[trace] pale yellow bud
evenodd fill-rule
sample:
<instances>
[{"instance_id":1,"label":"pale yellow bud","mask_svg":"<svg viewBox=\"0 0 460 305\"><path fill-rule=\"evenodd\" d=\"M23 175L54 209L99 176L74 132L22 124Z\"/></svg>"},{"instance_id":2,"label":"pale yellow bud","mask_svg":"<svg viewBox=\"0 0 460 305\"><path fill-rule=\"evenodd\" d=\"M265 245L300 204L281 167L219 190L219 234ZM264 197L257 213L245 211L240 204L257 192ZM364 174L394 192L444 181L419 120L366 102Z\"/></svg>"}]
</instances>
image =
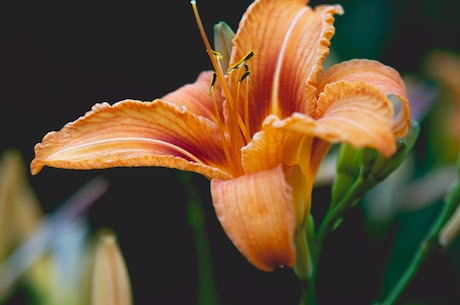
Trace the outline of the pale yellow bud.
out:
<instances>
[{"instance_id":1,"label":"pale yellow bud","mask_svg":"<svg viewBox=\"0 0 460 305\"><path fill-rule=\"evenodd\" d=\"M456 210L444 226L439 235L439 243L443 248L447 248L460 233L460 204L456 209Z\"/></svg>"},{"instance_id":2,"label":"pale yellow bud","mask_svg":"<svg viewBox=\"0 0 460 305\"><path fill-rule=\"evenodd\" d=\"M116 240L113 234L105 234L100 240L96 252L94 264L92 291L92 305L132 305L132 300L131 289L129 277L126 265Z\"/></svg>"}]
</instances>

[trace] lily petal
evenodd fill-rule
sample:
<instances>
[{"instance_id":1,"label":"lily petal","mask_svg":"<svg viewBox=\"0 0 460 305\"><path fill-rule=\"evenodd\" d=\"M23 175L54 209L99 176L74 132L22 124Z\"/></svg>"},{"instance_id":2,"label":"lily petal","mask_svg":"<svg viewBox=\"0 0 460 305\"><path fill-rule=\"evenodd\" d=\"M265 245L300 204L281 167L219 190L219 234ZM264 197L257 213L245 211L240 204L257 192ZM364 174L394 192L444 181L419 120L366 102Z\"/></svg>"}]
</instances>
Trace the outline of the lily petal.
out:
<instances>
[{"instance_id":1,"label":"lily petal","mask_svg":"<svg viewBox=\"0 0 460 305\"><path fill-rule=\"evenodd\" d=\"M390 101L380 90L373 86L363 82L354 83L346 82L336 82L326 86L324 90L319 97L318 101L317 112L318 119L315 120L308 116L298 113L283 121L280 121L276 126L292 130L294 132L301 132L315 136L332 143L339 142L346 142L351 144L356 147L371 147L380 151L383 155L388 156L392 154L396 150L395 139L392 130L393 109Z\"/></svg>"},{"instance_id":2,"label":"lily petal","mask_svg":"<svg viewBox=\"0 0 460 305\"><path fill-rule=\"evenodd\" d=\"M226 163L217 126L212 122L202 117L197 116L176 105L157 100L150 102L145 102L130 100L125 100L111 106L107 103L97 104L84 116L73 122L66 124L59 132L50 132L44 137L42 143L35 145L35 158L31 164L31 174L37 174L43 166L76 169L95 169L126 166L163 166L197 172L211 178L217 177L224 178L230 177L226 170Z\"/></svg>"},{"instance_id":3,"label":"lily petal","mask_svg":"<svg viewBox=\"0 0 460 305\"><path fill-rule=\"evenodd\" d=\"M293 200L297 198L305 198L305 195L301 196L294 194L294 189L290 182L295 179L290 179L290 175L296 175L299 171L285 166L279 165L272 169L241 176L235 179L227 180L211 179L211 190L213 201L217 216L224 230L239 251L256 267L265 271L270 271L280 266L291 266L295 265L296 253L294 242L294 237L296 226L295 209Z\"/></svg>"},{"instance_id":4,"label":"lily petal","mask_svg":"<svg viewBox=\"0 0 460 305\"><path fill-rule=\"evenodd\" d=\"M315 84L317 74L321 71L322 62L329 51L329 40L334 33L332 14L342 12L341 6L321 6L316 11L305 5L309 2L304 0L284 1L271 1L263 0L254 2L243 17L234 41L234 48L232 54L231 65L239 61L248 51L254 51L254 57L249 64L251 73L252 87L249 99L250 105L258 105L252 110L251 119L251 130L260 130L264 118L271 113L280 117L284 117L295 111L305 111L305 105L311 104L311 99L315 94L315 88L309 84ZM308 86L306 91L304 85Z\"/></svg>"},{"instance_id":5,"label":"lily petal","mask_svg":"<svg viewBox=\"0 0 460 305\"><path fill-rule=\"evenodd\" d=\"M173 103L177 105L186 107L187 110L197 115L202 116L215 122L216 120L216 116L215 105L212 97L209 93L213 75L213 71L205 71L200 73L196 81L192 84L187 84L176 90L162 97L161 100ZM221 106L223 102L220 93L215 96L219 112L222 112L222 107Z\"/></svg>"},{"instance_id":6,"label":"lily petal","mask_svg":"<svg viewBox=\"0 0 460 305\"><path fill-rule=\"evenodd\" d=\"M292 132L286 129L272 126L281 121L271 114L264 122L263 130L255 134L251 142L242 149L242 165L246 173L253 173L268 168L272 168L281 163L287 165L302 164L296 157L306 151L310 151L313 137L309 135L307 136L303 133Z\"/></svg>"},{"instance_id":7,"label":"lily petal","mask_svg":"<svg viewBox=\"0 0 460 305\"><path fill-rule=\"evenodd\" d=\"M331 143L318 138L312 132L308 133L308 130L300 132L293 131L289 125L285 126L287 120L281 120L272 115L265 120L262 131L255 134L252 140L249 144L242 148L242 165L246 173L253 173L265 169L274 167L278 164L285 164L289 166L298 165L305 177L305 183L306 194L310 194L312 189L316 174L323 159L329 150ZM306 198L304 210L307 214L310 210L310 199ZM311 121L311 118L306 119Z\"/></svg>"},{"instance_id":8,"label":"lily petal","mask_svg":"<svg viewBox=\"0 0 460 305\"><path fill-rule=\"evenodd\" d=\"M326 57L329 53L330 40L335 33L335 29L333 25L334 19L333 14L342 14L344 9L339 5L333 6L318 6L315 10L305 9L296 16L297 20L293 20L282 47L279 59L277 64L275 77L273 81L272 103L272 113L277 114L280 118L284 118L295 112L300 112L310 114L314 111L316 98L316 84L318 75L322 69L322 65Z\"/></svg>"},{"instance_id":9,"label":"lily petal","mask_svg":"<svg viewBox=\"0 0 460 305\"><path fill-rule=\"evenodd\" d=\"M318 91L322 92L327 84L337 81L348 81L352 82L363 81L380 89L386 95L394 95L398 97L401 102L400 110L393 120L393 132L396 138L403 137L408 131L410 124L410 109L404 83L400 75L396 70L377 61L354 59L337 64L324 71L319 77Z\"/></svg>"}]
</instances>

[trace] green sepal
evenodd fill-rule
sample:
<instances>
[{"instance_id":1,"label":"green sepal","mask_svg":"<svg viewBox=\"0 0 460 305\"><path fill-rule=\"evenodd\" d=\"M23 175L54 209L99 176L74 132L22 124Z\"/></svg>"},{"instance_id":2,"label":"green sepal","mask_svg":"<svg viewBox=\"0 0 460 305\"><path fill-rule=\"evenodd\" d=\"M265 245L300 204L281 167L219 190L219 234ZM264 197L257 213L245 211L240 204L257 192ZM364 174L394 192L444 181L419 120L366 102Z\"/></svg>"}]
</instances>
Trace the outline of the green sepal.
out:
<instances>
[{"instance_id":1,"label":"green sepal","mask_svg":"<svg viewBox=\"0 0 460 305\"><path fill-rule=\"evenodd\" d=\"M343 143L340 145L339 152L337 157L336 170L336 176L333 183L332 187L331 198L332 204L339 202L342 197L346 195L351 186L355 183L356 180L359 176L361 168L362 154L362 149L358 149L354 147L347 143Z\"/></svg>"},{"instance_id":2,"label":"green sepal","mask_svg":"<svg viewBox=\"0 0 460 305\"><path fill-rule=\"evenodd\" d=\"M416 121L412 120L408 134L403 138L402 138L397 141L397 150L393 155L387 158L382 155L376 150L368 148L364 149L363 154L363 180L372 179L375 184L383 180L398 168L406 157L413 147L419 134L420 128L419 124Z\"/></svg>"}]
</instances>

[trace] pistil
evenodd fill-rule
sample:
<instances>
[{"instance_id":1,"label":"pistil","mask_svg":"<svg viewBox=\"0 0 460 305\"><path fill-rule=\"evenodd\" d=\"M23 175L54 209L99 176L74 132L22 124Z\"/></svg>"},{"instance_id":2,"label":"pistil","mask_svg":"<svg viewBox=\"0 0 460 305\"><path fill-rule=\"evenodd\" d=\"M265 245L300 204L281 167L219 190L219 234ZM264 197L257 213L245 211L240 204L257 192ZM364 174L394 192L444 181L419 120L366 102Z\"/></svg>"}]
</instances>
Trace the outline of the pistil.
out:
<instances>
[{"instance_id":1,"label":"pistil","mask_svg":"<svg viewBox=\"0 0 460 305\"><path fill-rule=\"evenodd\" d=\"M224 134L222 137L222 144L233 175L238 176L243 173L240 160L241 154L241 147L245 145L241 130L245 130L244 123L240 116L235 104L230 90L229 89L220 63L217 54L220 55L212 49L206 34L196 5L196 1L192 0L191 3L199 31L205 46L206 51L215 70L216 76L216 80L213 80L212 88L216 82L219 82L228 103L230 114L228 124L226 124L224 117L222 121L218 118L219 129L224 132L228 132L230 138L228 142ZM217 100L213 94L213 97L216 111L218 112ZM220 114L215 113L217 117L220 118Z\"/></svg>"}]
</instances>

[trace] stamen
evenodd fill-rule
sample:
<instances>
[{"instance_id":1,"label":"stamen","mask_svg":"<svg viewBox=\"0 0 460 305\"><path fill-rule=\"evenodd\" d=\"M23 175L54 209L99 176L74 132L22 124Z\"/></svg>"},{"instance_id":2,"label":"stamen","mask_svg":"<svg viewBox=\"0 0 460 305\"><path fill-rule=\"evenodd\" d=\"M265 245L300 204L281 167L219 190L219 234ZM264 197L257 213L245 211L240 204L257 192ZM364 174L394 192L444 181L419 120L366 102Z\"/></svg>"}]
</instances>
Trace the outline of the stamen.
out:
<instances>
[{"instance_id":1,"label":"stamen","mask_svg":"<svg viewBox=\"0 0 460 305\"><path fill-rule=\"evenodd\" d=\"M212 96L214 103L215 114L219 131L222 141L222 145L224 152L224 154L230 165L234 164L232 157L232 154L230 153L228 145L226 144L227 142L225 138L225 129L224 131L225 126L223 122L219 111L217 102L213 91L209 92ZM216 79L216 75L214 72L213 79L213 80Z\"/></svg>"},{"instance_id":2,"label":"stamen","mask_svg":"<svg viewBox=\"0 0 460 305\"><path fill-rule=\"evenodd\" d=\"M248 64L244 64L245 71L244 72L239 78L237 82L237 97L241 97L240 96L240 87L242 86L242 82L246 79L247 80L245 88L244 100L243 109L244 124L245 128L241 130L243 134L247 144L251 139L250 140L249 118L249 108L248 104L249 86L250 72ZM239 108L237 104L236 106Z\"/></svg>"},{"instance_id":3,"label":"stamen","mask_svg":"<svg viewBox=\"0 0 460 305\"><path fill-rule=\"evenodd\" d=\"M249 113L249 95L250 73L249 66L247 63L254 55L254 51L250 51L240 60L229 69L226 73L229 74L233 74L236 70L240 70L243 66L245 70L241 76L241 73L238 74L237 85L236 102L240 96L240 88L241 84L245 79L247 80L245 90L243 109L244 113L243 114L244 119L242 125L241 131L243 134L247 144L250 140L250 136ZM236 108L239 109L238 105L235 105ZM239 118L241 121L241 116Z\"/></svg>"},{"instance_id":4,"label":"stamen","mask_svg":"<svg viewBox=\"0 0 460 305\"><path fill-rule=\"evenodd\" d=\"M225 135L226 131L225 129L225 125L222 121L224 120L221 117L217 101L214 94L214 89L216 82L217 78L217 74L214 72L210 87L209 94L212 95L216 119L222 141L223 150L227 160L229 160L230 165L231 164L232 156L227 145L225 145L226 141L225 140Z\"/></svg>"},{"instance_id":5,"label":"stamen","mask_svg":"<svg viewBox=\"0 0 460 305\"><path fill-rule=\"evenodd\" d=\"M243 172L240 160L241 154L240 149L244 144L243 133L246 129L243 120L240 115L236 104L226 81L220 62L222 56L219 52L213 51L205 32L196 4L196 0L191 0L191 3L199 31L205 46L206 51L215 70L215 80L212 81L210 91L213 95L214 104L216 111L216 115L218 119L217 125L218 124L222 134L222 138L223 148L233 174L238 175ZM218 114L218 108L217 101L214 96L213 89L218 80L228 103L230 114L228 122L221 120ZM250 52L241 61L243 65L253 54ZM226 141L225 134L223 134L226 130L229 134L230 142ZM225 126L229 127L226 129Z\"/></svg>"},{"instance_id":6,"label":"stamen","mask_svg":"<svg viewBox=\"0 0 460 305\"><path fill-rule=\"evenodd\" d=\"M245 65L248 60L254 56L254 51L251 51L247 53L241 60L236 63L231 67L227 70L226 74L229 74L235 70L236 70L242 67L241 66Z\"/></svg>"},{"instance_id":7,"label":"stamen","mask_svg":"<svg viewBox=\"0 0 460 305\"><path fill-rule=\"evenodd\" d=\"M222 54L214 50L212 50L213 55L215 55L218 60L222 60L223 58Z\"/></svg>"},{"instance_id":8,"label":"stamen","mask_svg":"<svg viewBox=\"0 0 460 305\"><path fill-rule=\"evenodd\" d=\"M214 88L216 83L217 77L217 75L214 71L209 91L209 94L213 94Z\"/></svg>"},{"instance_id":9,"label":"stamen","mask_svg":"<svg viewBox=\"0 0 460 305\"><path fill-rule=\"evenodd\" d=\"M249 69L248 65L246 64L244 64L245 70L245 71L241 77L240 76L239 80L237 81L241 83L245 78L249 77L250 72Z\"/></svg>"},{"instance_id":10,"label":"stamen","mask_svg":"<svg viewBox=\"0 0 460 305\"><path fill-rule=\"evenodd\" d=\"M250 77L250 72L248 66L246 71L241 78L242 80L246 79L245 95L244 100L244 120L246 128L245 131L245 136L248 143L251 139L251 134L250 130L251 130L250 126L249 115L249 99Z\"/></svg>"},{"instance_id":11,"label":"stamen","mask_svg":"<svg viewBox=\"0 0 460 305\"><path fill-rule=\"evenodd\" d=\"M199 13L196 5L196 1L192 0L191 3L199 31L203 41L206 50L217 75L217 77L221 83L226 97L231 100L231 96L230 92L225 84L225 81L220 64L219 64L215 55L220 54L212 49L208 39L207 38Z\"/></svg>"},{"instance_id":12,"label":"stamen","mask_svg":"<svg viewBox=\"0 0 460 305\"><path fill-rule=\"evenodd\" d=\"M207 53L215 70L216 79L217 80L213 81L214 86L218 79L221 84L227 99L231 99L231 95L230 92L226 86L222 71L215 54L219 52L213 51L207 38L196 4L196 0L191 0L190 4L191 3L199 31L203 41ZM235 165L230 150L232 149L231 144L228 144L225 137L225 124L220 118L219 110L216 99L212 90L210 90L212 94L213 98L216 115L217 124L219 125L219 129L221 134L222 142L223 149L230 168L233 174L239 172L238 165Z\"/></svg>"}]
</instances>

